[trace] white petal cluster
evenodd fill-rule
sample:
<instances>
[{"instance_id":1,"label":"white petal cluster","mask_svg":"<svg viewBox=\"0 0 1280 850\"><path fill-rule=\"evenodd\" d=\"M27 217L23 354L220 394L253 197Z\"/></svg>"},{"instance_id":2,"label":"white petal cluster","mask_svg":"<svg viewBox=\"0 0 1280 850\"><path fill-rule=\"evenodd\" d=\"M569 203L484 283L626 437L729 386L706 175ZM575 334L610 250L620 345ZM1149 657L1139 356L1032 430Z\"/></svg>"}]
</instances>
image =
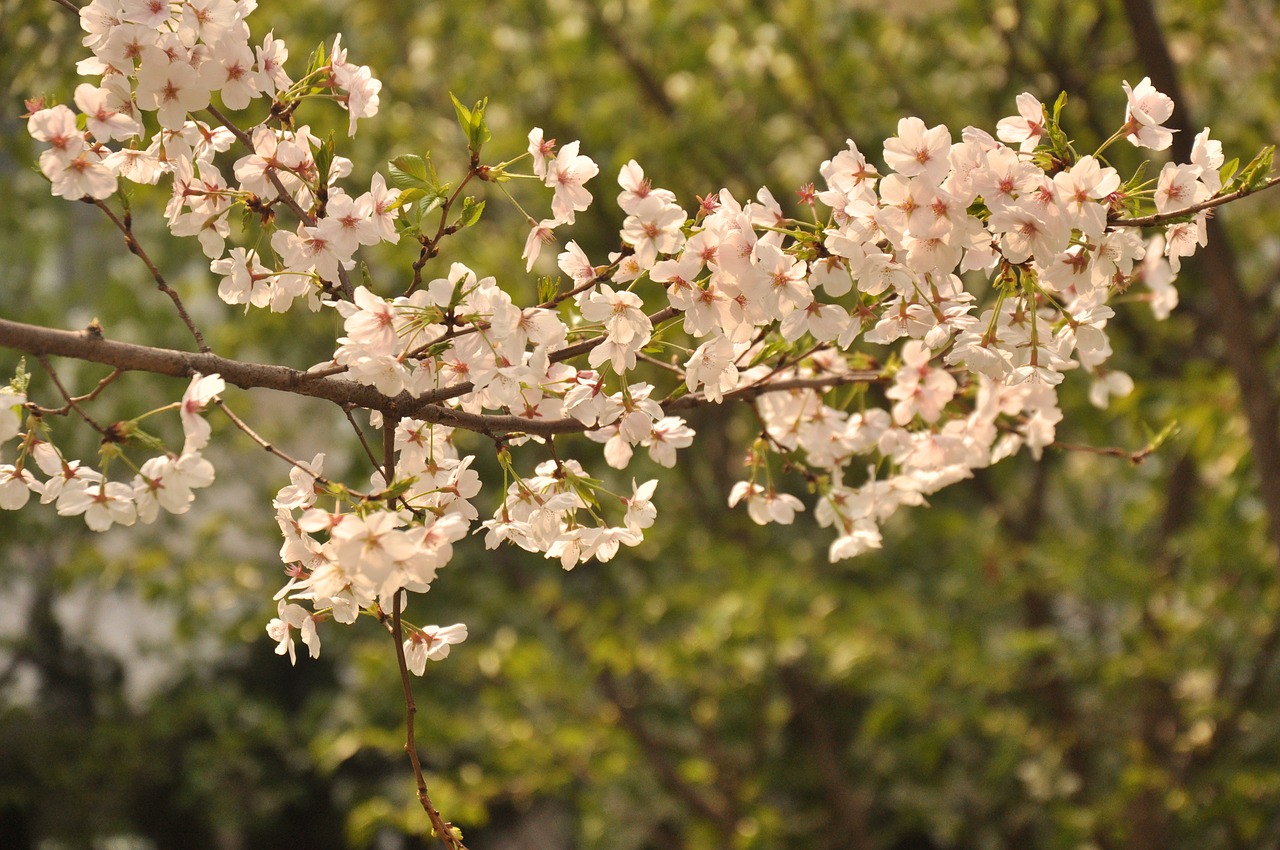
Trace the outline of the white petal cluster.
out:
<instances>
[{"instance_id":1,"label":"white petal cluster","mask_svg":"<svg viewBox=\"0 0 1280 850\"><path fill-rule=\"evenodd\" d=\"M74 459L69 459L34 428L22 433L18 411L26 396L9 388L0 388L0 443L18 436L23 437L16 464L0 464L0 508L13 511L24 507L32 493L38 495L42 504L53 504L60 516L82 516L90 529L101 532L113 527L155 522L161 509L170 514L185 514L195 499L194 491L211 485L216 475L213 466L202 455L212 430L202 415L206 407L226 386L218 375L203 376L197 373L177 405L185 438L181 452L154 456L142 463L130 481L110 480L105 474Z\"/></svg>"},{"instance_id":2,"label":"white petal cluster","mask_svg":"<svg viewBox=\"0 0 1280 850\"><path fill-rule=\"evenodd\" d=\"M816 496L813 517L833 531L832 560L882 546L881 525L898 510L1023 449L1037 456L1054 441L1061 416L1056 388L1072 370L1091 375L1090 400L1099 405L1134 388L1128 375L1109 367L1108 298L1140 280L1158 318L1176 306L1179 263L1206 242L1205 212L1178 214L1222 194L1223 146L1201 132L1188 163L1167 163L1151 188L1127 182L1098 153L1076 156L1049 109L1028 92L992 134L903 118L872 164L853 141L820 166L821 183L800 192L814 217L791 218L768 188L743 201L724 189L687 208L632 160L618 172L618 250L598 264L573 240L555 258L567 281L541 303L516 303L524 283L508 285L459 263L421 274L441 238L464 226L446 201L393 171L398 190L376 174L365 192L343 186L353 166L291 115L302 98L327 97L349 112L349 132L379 108L380 85L368 67L349 63L341 39L296 83L285 70L289 49L272 34L252 45L247 21L254 0L93 0L79 13L90 57L80 70L98 80L75 89L74 104L34 108L27 123L54 195L103 201L120 181L173 183L165 214L171 233L199 240L226 304L272 311L333 308L342 327L331 360L314 368L381 394L374 425L394 429L385 463L364 494L324 479L324 454L294 466L274 501L287 577L267 632L293 661L295 633L313 657L319 652L318 622L353 622L363 610L385 618L407 591L426 592L467 533L483 533L486 546L513 544L570 568L639 544L656 519L656 478L616 486L544 443L555 434L583 431L612 470L647 462L670 469L695 437L680 409L740 400L753 406L760 429L744 477L727 496L756 522L789 524L809 507L776 478L798 469ZM226 387L220 377L196 375L177 406L185 437L181 451L152 457L125 483L68 458L20 420L25 393L0 388L0 443L22 437L17 459L0 466L0 508L17 509L33 495L99 530L185 511L215 474L203 455L211 433L202 413ZM527 137L533 179L552 194L545 217L530 216L522 255L528 271L594 198L586 186L601 170L576 140L559 147L537 127ZM360 248L398 240L404 230L423 245L411 284L400 292L347 280ZM1125 90L1125 117L1111 141L1164 151L1174 103L1145 79ZM405 663L417 675L466 637L465 625L408 627ZM505 482L483 522L476 458L454 445L464 428L492 439ZM259 124L245 131L202 123L191 115L215 103L236 112L273 100ZM1117 224L1142 202L1170 221L1154 239ZM476 148L468 179L505 182L516 159L481 168ZM415 224L427 200L442 218L435 238ZM529 463L515 449L543 452Z\"/></svg>"},{"instance_id":3,"label":"white petal cluster","mask_svg":"<svg viewBox=\"0 0 1280 850\"><path fill-rule=\"evenodd\" d=\"M226 277L219 294L229 303L287 309L293 301L352 267L355 247L398 238L390 226L396 193L378 178L370 192L351 199L333 183L350 172L350 163L338 156L329 165L329 186L320 187L315 151L318 141L305 126L290 131L259 125L252 133L253 151L234 163L231 181L214 158L229 148L235 136L228 127L212 127L191 117L217 100L227 110L242 111L261 97L298 97L322 92L348 111L352 136L358 120L377 114L380 86L368 67L348 63L339 37L333 43L328 62L297 89L283 67L289 53L284 42L269 33L259 47L252 46L246 18L257 4L251 0L185 0L181 4L124 0L95 0L80 9L80 21L92 57L80 63L80 72L101 78L99 83L78 85L73 99L87 129L78 129L76 113L64 104L34 110L27 123L31 136L47 145L39 164L57 196L103 200L115 194L120 179L153 185L166 173L173 175L173 194L165 213L173 235L198 237L216 272ZM261 212L282 196L312 217L292 231L280 231L270 240L276 256L267 261L255 250L236 248L226 256L230 212L237 203L251 202ZM146 142L144 124L150 112L161 129ZM327 190L329 208L314 209L320 189Z\"/></svg>"}]
</instances>

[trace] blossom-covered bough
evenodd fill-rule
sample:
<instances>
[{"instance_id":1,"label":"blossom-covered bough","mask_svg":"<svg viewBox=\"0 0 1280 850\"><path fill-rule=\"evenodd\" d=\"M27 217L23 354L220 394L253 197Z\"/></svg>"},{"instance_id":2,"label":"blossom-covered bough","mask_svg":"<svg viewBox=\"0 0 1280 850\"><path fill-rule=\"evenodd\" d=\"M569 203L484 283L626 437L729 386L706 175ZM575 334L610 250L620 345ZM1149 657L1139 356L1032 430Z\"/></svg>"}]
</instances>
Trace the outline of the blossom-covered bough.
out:
<instances>
[{"instance_id":1,"label":"blossom-covered bough","mask_svg":"<svg viewBox=\"0 0 1280 850\"><path fill-rule=\"evenodd\" d=\"M1058 123L1064 99L1048 107L1027 93L991 133L903 118L876 165L851 140L799 194L801 215L792 216L766 188L744 201L721 189L687 207L630 161L618 174L619 250L594 259L570 240L556 258L563 277L538 279L538 304L517 304L509 287L460 263L431 267L447 237L479 222L485 204L463 190L490 184L501 201L520 177L552 190L546 217L531 215L523 253L530 276L541 254L592 202L599 168L574 141L561 146L533 128L527 151L493 164L486 159L485 103L454 105L469 148L468 168L453 186L440 182L428 158L401 155L366 188L350 186L351 163L301 122L303 100L330 99L349 113L349 133L378 110L380 85L368 67L350 63L339 38L314 53L295 81L283 39L250 40L251 0L96 0L77 10L89 51L70 105L31 102L27 121L53 194L99 206L193 337L194 351L177 351L107 339L99 326L71 332L0 319L0 345L33 355L48 373L58 407L34 402L25 370L0 392L0 508L19 509L34 497L98 531L184 512L216 473L205 456L211 406L287 465L290 480L274 500L287 579L267 631L293 662L298 637L313 658L320 652L319 623L373 616L393 634L408 710L407 745L423 805L444 844L460 848L461 836L432 806L417 758L410 678L466 638L466 626L416 626L401 618L406 592L427 591L464 536L481 533L489 548L510 543L571 568L639 544L656 519L656 478L615 491L591 466L628 470L640 448L655 466L670 468L696 436L680 413L700 405L749 405L760 423L743 479L725 496L758 523L789 523L807 507L830 533L832 561L881 546L880 525L897 511L1024 449L1038 456L1056 438L1058 384L1075 371L1098 407L1134 388L1129 376L1108 367L1110 296L1136 287L1160 319L1176 305L1179 263L1203 245L1212 208L1274 185L1269 148L1238 169L1206 129L1196 136L1190 160L1124 179L1104 156L1113 143L1166 150L1173 103L1146 80L1125 89L1124 121L1097 151L1081 154ZM215 353L133 231L124 184L171 184L165 219L173 235L195 237L210 260L210 285L237 313L338 311L343 327L331 360L306 369L233 360ZM369 482L355 486L325 477L325 455L298 461L261 437L219 397L227 384L298 394L369 412L384 441ZM180 401L125 422L101 424L91 405L124 372L137 370L190 379ZM410 273L353 282L359 248L404 239L420 246ZM50 422L74 416L103 437L98 465L63 454ZM51 355L112 366L98 386L77 397L58 378ZM167 448L141 429L144 419L177 409L184 444ZM479 452L494 452L504 480L484 483L473 465ZM817 502L806 506L777 476L801 478ZM561 440L580 433L604 448ZM223 109L259 123L242 128Z\"/></svg>"}]
</instances>

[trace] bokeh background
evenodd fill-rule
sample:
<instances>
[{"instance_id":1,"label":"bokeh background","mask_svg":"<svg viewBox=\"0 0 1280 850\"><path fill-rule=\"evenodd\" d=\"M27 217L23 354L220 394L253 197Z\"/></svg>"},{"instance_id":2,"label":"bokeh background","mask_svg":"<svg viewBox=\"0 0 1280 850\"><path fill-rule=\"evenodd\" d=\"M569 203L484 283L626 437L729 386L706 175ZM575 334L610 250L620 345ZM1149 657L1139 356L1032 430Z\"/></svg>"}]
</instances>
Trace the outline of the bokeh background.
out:
<instances>
[{"instance_id":1,"label":"bokeh background","mask_svg":"<svg viewBox=\"0 0 1280 850\"><path fill-rule=\"evenodd\" d=\"M420 740L434 799L474 848L809 848L897 850L1280 847L1280 453L1276 388L1280 285L1280 203L1264 194L1222 211L1212 246L1179 277L1183 306L1159 324L1136 291L1110 326L1118 366L1135 376L1139 390L1100 413L1073 377L1063 387L1063 443L1137 450L1172 422L1176 434L1142 464L1079 450L1010 459L891 521L882 551L832 565L810 516L791 527L760 528L724 505L754 426L726 410L698 413L699 439L658 487L659 522L640 549L564 574L556 562L469 542L408 614L417 623L467 622L472 637L419 682ZM764 184L785 200L851 137L874 158L899 117L992 128L1020 92L1070 96L1064 124L1087 151L1123 121L1122 81L1148 76L1177 97L1180 146L1206 124L1241 161L1280 136L1280 15L1271 0L921 0L908 4L831 0L537 0L501 2L263 0L251 24L288 40L295 77L309 50L335 33L383 81L382 110L348 150L360 182L394 155L431 151L446 180L465 155L447 97L489 98L493 156L518 154L532 125L565 142L577 138L603 168L591 189L607 201L617 169L631 157L685 202L725 186L742 198ZM432 846L403 752L402 701L389 640L371 624L323 628L324 655L291 668L263 632L281 576L270 497L288 476L214 416L219 480L188 516L99 536L36 506L0 516L0 842L5 848L414 848ZM74 18L50 0L0 0L0 314L65 328L98 318L112 337L182 347L186 341L142 269L90 207L49 197L24 128L22 98L45 92L69 101L79 39ZM200 252L166 238L139 193L141 237L223 354L305 366L331 355L333 317L304 326L223 306ZM322 404L230 389L228 403L296 457L327 449L331 471L367 475L344 420ZM481 224L448 243L439 267L459 260L531 296L534 282L519 260L523 219L495 192ZM124 419L177 397L174 383L129 375L94 410ZM573 236L595 257L615 243L621 214L606 201L582 216ZM392 247L367 259L392 292L412 256ZM63 378L86 389L102 370L62 363ZM344 127L345 115L319 106L307 114L315 128ZM11 374L17 358L0 351L0 374ZM570 449L595 457L599 447L580 439Z\"/></svg>"}]
</instances>

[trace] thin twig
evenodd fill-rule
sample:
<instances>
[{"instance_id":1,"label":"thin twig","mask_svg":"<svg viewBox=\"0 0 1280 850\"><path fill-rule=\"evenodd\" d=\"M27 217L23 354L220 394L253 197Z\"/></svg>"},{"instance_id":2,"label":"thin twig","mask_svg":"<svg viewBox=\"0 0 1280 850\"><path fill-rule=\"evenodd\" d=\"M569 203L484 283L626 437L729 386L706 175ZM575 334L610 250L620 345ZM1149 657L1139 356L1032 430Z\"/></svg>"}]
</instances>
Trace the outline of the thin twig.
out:
<instances>
[{"instance_id":1,"label":"thin twig","mask_svg":"<svg viewBox=\"0 0 1280 850\"><path fill-rule=\"evenodd\" d=\"M1051 444L1054 448L1061 450L1093 454L1103 456L1121 458L1127 460L1135 466L1139 465L1158 450L1159 446L1155 444L1149 445L1139 450L1133 451L1120 447L1104 447L1058 442Z\"/></svg>"},{"instance_id":2,"label":"thin twig","mask_svg":"<svg viewBox=\"0 0 1280 850\"><path fill-rule=\"evenodd\" d=\"M78 6L70 0L54 0L55 3L62 6L75 14L79 15L80 7Z\"/></svg>"},{"instance_id":3,"label":"thin twig","mask_svg":"<svg viewBox=\"0 0 1280 850\"><path fill-rule=\"evenodd\" d=\"M74 410L83 420L106 439L114 439L109 431L98 423L79 406L78 399L71 396L61 381L56 371L43 354L37 354L36 359L46 371L70 408Z\"/></svg>"},{"instance_id":4,"label":"thin twig","mask_svg":"<svg viewBox=\"0 0 1280 850\"><path fill-rule=\"evenodd\" d=\"M480 320L472 323L465 327L450 327L440 336L418 346L407 355L408 359L418 358L432 347L442 342L462 337L488 329L492 325L487 321ZM532 309L552 309L567 299L593 288L599 283L608 279L608 270L575 288L559 294L548 300L536 305ZM334 367L334 374L345 371L347 367ZM612 269L614 265L607 268Z\"/></svg>"},{"instance_id":5,"label":"thin twig","mask_svg":"<svg viewBox=\"0 0 1280 850\"><path fill-rule=\"evenodd\" d=\"M1243 188L1224 195L1219 195L1200 203L1181 209L1137 218L1117 219L1108 222L1108 226L1125 227L1144 227L1155 226L1179 218L1223 205L1270 188L1280 183L1280 174L1269 178L1261 186L1254 188Z\"/></svg>"},{"instance_id":6,"label":"thin twig","mask_svg":"<svg viewBox=\"0 0 1280 850\"><path fill-rule=\"evenodd\" d=\"M273 166L265 170L267 176L277 190L279 199L294 213L303 224L313 226L316 222L316 218L302 207L285 187ZM227 129L251 152L256 151L251 137L214 106L210 104L206 109L213 117Z\"/></svg>"},{"instance_id":7,"label":"thin twig","mask_svg":"<svg viewBox=\"0 0 1280 850\"><path fill-rule=\"evenodd\" d=\"M443 819L431 800L417 751L414 724L417 708L412 691L403 645L403 632L401 620L401 603L402 593L397 592L393 603L391 631L396 648L396 653L406 706L406 741L404 749L410 760L416 781L418 798L430 821L436 835L449 850L466 850L465 846L454 832L452 826Z\"/></svg>"},{"instance_id":8,"label":"thin twig","mask_svg":"<svg viewBox=\"0 0 1280 850\"><path fill-rule=\"evenodd\" d=\"M637 354L637 360L648 363L656 367L661 368L674 374L682 380L686 379L686 371L672 363L664 361L641 352Z\"/></svg>"},{"instance_id":9,"label":"thin twig","mask_svg":"<svg viewBox=\"0 0 1280 850\"><path fill-rule=\"evenodd\" d=\"M279 177L275 168L269 168L264 172L277 191L278 197L298 218L305 226L315 226L316 217L304 209L288 191ZM206 110L237 138L251 152L255 150L251 137L236 125L224 114L210 103ZM340 288L347 300L352 300L354 291L347 270L339 263L338 274Z\"/></svg>"},{"instance_id":10,"label":"thin twig","mask_svg":"<svg viewBox=\"0 0 1280 850\"><path fill-rule=\"evenodd\" d=\"M178 293L169 286L162 274L134 236L131 225L127 220L120 219L103 200L95 200L94 205L101 209L122 234L129 251L139 257L147 268L158 288L171 299L180 318L194 338L200 351L205 354L211 351L200 332L189 315Z\"/></svg>"},{"instance_id":11,"label":"thin twig","mask_svg":"<svg viewBox=\"0 0 1280 850\"><path fill-rule=\"evenodd\" d=\"M723 394L724 401L750 401L768 393L810 389L817 390L825 390L856 383L876 383L885 379L885 375L880 371L872 370L864 370L810 378L800 378L752 384ZM661 404L666 411L698 407L711 403L701 394L689 394Z\"/></svg>"},{"instance_id":12,"label":"thin twig","mask_svg":"<svg viewBox=\"0 0 1280 850\"><path fill-rule=\"evenodd\" d=\"M41 416L65 416L79 403L95 400L101 392L123 374L123 370L117 368L100 380L97 386L89 393L69 399L67 404L60 408L47 408L36 405L33 409Z\"/></svg>"},{"instance_id":13,"label":"thin twig","mask_svg":"<svg viewBox=\"0 0 1280 850\"><path fill-rule=\"evenodd\" d=\"M549 355L549 363L559 363L587 353L605 342L606 337L602 335L558 350ZM425 393L419 397L419 401L426 404L433 404L466 395L474 390L474 385L471 381ZM651 325L655 326L661 322L679 315L683 312L673 307L668 307L647 316Z\"/></svg>"},{"instance_id":14,"label":"thin twig","mask_svg":"<svg viewBox=\"0 0 1280 850\"><path fill-rule=\"evenodd\" d=\"M440 222L434 235L421 242L422 247L418 258L412 265L413 277L404 295L410 295L422 285L422 270L428 261L438 255L440 243L444 236L456 233L456 228L448 225L448 216L454 204L461 195L463 189L478 173L479 164L475 162L440 208Z\"/></svg>"},{"instance_id":15,"label":"thin twig","mask_svg":"<svg viewBox=\"0 0 1280 850\"><path fill-rule=\"evenodd\" d=\"M380 464L371 447L358 423L354 419L351 406L345 405L343 407L344 413L364 450L367 456L376 469ZM393 481L389 472L385 484L389 487Z\"/></svg>"},{"instance_id":16,"label":"thin twig","mask_svg":"<svg viewBox=\"0 0 1280 850\"><path fill-rule=\"evenodd\" d=\"M231 421L235 426L266 451L313 477L314 481L321 486L328 487L333 483L328 479L319 475L307 465L285 453L263 438L229 408L221 398L215 398L214 402ZM345 488L354 498L361 499L366 498L365 494Z\"/></svg>"}]
</instances>

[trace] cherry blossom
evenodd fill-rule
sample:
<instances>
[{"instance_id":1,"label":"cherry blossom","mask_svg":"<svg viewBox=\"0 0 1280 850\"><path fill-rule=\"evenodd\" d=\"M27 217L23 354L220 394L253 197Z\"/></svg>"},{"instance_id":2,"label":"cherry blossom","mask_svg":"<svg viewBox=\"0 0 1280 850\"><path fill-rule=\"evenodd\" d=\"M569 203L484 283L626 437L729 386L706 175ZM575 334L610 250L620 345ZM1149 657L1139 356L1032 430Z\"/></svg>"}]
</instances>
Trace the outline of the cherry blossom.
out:
<instances>
[{"instance_id":1,"label":"cherry blossom","mask_svg":"<svg viewBox=\"0 0 1280 850\"><path fill-rule=\"evenodd\" d=\"M552 202L553 216L569 224L574 224L576 212L587 209L592 200L591 194L584 188L584 184L600 172L595 162L588 157L579 153L580 141L573 141L563 146L553 159L549 159L546 164L545 184L555 190Z\"/></svg>"},{"instance_id":2,"label":"cherry blossom","mask_svg":"<svg viewBox=\"0 0 1280 850\"><path fill-rule=\"evenodd\" d=\"M1126 138L1136 146L1165 151L1171 144L1173 132L1161 125L1171 117L1174 107L1172 99L1155 89L1148 77L1144 77L1136 86L1131 88L1127 81L1122 84L1128 100L1125 117Z\"/></svg>"},{"instance_id":3,"label":"cherry blossom","mask_svg":"<svg viewBox=\"0 0 1280 850\"><path fill-rule=\"evenodd\" d=\"M852 140L819 165L817 184L804 187L797 219L768 187L740 199L724 188L692 201L657 187L635 159L619 169L612 250L600 248L598 264L565 232L595 200L586 185L601 169L576 140L561 146L535 126L523 151L504 161L471 149L471 187L523 177L551 204L549 218L520 212L526 273L563 234L556 264L568 281L540 280L537 304L529 280L498 280L459 262L424 272L443 238L461 229L455 207L408 215L426 190L395 189L375 172L367 191L348 184L354 166L291 116L306 98L347 110L349 134L380 109L381 82L335 38L326 61L297 86L288 73L289 49L271 33L252 43L248 20L255 3L230 0L93 0L79 12L88 57L70 106L33 107L27 124L53 195L111 203L120 180L166 185L165 221L174 237L196 237L209 258L210 288L227 304L287 313L300 301L340 324L331 356L297 379L382 395L367 421L392 430L376 470L355 486L324 479L325 453L294 461L270 506L281 532L285 576L267 633L294 663L296 631L313 658L320 650L316 621L354 622L363 610L381 617L435 583L466 534L482 534L488 548L510 543L571 569L639 544L658 518L658 482L636 468L671 468L696 439L682 408L733 402L751 406L759 436L748 454L749 473L726 496L755 522L788 524L811 507L835 561L885 545L880 526L897 512L1024 449L1037 457L1057 438L1059 383L1081 380L1098 406L1134 389L1129 376L1111 367L1108 297L1131 286L1161 319L1176 305L1179 263L1206 243L1206 213L1169 220L1149 242L1125 219L1139 205L1166 217L1222 194L1223 145L1200 132L1188 163L1166 163L1152 185L1132 187L1099 152L1080 156L1039 98L1025 92L995 129L931 127L920 117L902 118L874 164ZM127 483L110 451L98 469L70 457L24 420L25 383L0 388L0 444L17 440L17 455L0 464L0 508L20 509L32 496L98 531L184 512L214 479L205 409L226 389L221 376L196 374L176 405L183 432L181 448L128 460ZM1146 79L1123 89L1127 112L1112 138L1157 151L1170 147L1173 103ZM372 271L356 285L348 277L366 249L404 236L422 247L407 286ZM406 666L417 675L467 637L467 627L405 626L401 637ZM244 128L194 121L214 96L245 119ZM585 432L587 454L566 458L558 434ZM480 472L489 462L502 467L503 488L489 493ZM533 175L516 173L527 153ZM144 122L161 132L141 139Z\"/></svg>"},{"instance_id":4,"label":"cherry blossom","mask_svg":"<svg viewBox=\"0 0 1280 850\"><path fill-rule=\"evenodd\" d=\"M465 641L467 637L467 628L463 623L443 627L431 625L414 632L404 643L405 659L410 672L420 676L424 674L427 660L438 661L448 657L451 646Z\"/></svg>"},{"instance_id":5,"label":"cherry blossom","mask_svg":"<svg viewBox=\"0 0 1280 850\"><path fill-rule=\"evenodd\" d=\"M207 404L225 389L225 383L218 374L203 376L197 373L183 396L179 407L183 429L185 434L184 453L199 452L208 444L211 428L207 421L200 415Z\"/></svg>"},{"instance_id":6,"label":"cherry blossom","mask_svg":"<svg viewBox=\"0 0 1280 850\"><path fill-rule=\"evenodd\" d=\"M1033 150L1038 146L1045 135L1045 107L1039 100L1029 93L1021 93L1016 100L1019 116L1001 119L997 125L997 136L1002 142L1018 144L1022 152Z\"/></svg>"}]
</instances>

